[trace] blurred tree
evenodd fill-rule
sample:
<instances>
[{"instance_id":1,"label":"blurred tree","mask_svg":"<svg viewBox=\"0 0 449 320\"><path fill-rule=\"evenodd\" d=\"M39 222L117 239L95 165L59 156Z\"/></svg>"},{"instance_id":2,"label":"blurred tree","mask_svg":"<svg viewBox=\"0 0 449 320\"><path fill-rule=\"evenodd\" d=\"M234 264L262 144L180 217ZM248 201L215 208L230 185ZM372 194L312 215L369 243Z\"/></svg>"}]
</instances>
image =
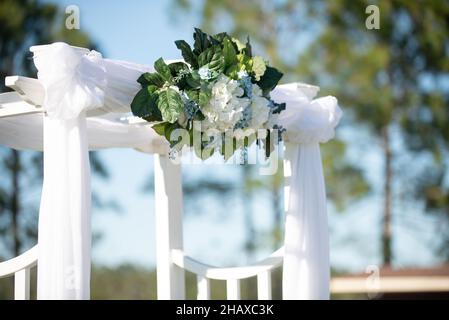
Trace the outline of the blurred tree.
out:
<instances>
[{"instance_id":1,"label":"blurred tree","mask_svg":"<svg viewBox=\"0 0 449 320\"><path fill-rule=\"evenodd\" d=\"M6 76L18 74L35 77L36 73L28 48L32 45L62 41L74 45L93 48L94 45L86 34L78 30L67 30L64 25L65 14L55 5L32 0L0 0L0 80L0 91L7 90L3 81ZM16 256L31 243L34 243L37 235L37 213L36 202L28 197L33 194L33 187L42 182L42 153L23 152L1 147L0 152L0 164L2 168L2 177L4 177L0 183L0 237L6 250L2 253L4 259L6 254ZM108 172L96 154L91 152L90 156L93 172L104 178L108 177ZM106 204L95 193L92 200L94 204Z\"/></svg>"},{"instance_id":2,"label":"blurred tree","mask_svg":"<svg viewBox=\"0 0 449 320\"><path fill-rule=\"evenodd\" d=\"M422 180L418 183L419 172L418 168L411 169L419 163L409 163L406 168L395 170L395 160L406 150L394 149L394 141L400 141L413 152L415 159L424 154L431 153L435 156L433 160L423 162L425 167L437 165L432 171L442 172L443 161L438 158L448 151L448 77L449 65L447 57L449 52L449 3L444 1L417 2L405 1L375 1L380 10L380 29L368 30L365 25L366 14L365 9L373 1L345 1L341 0L329 3L315 4L308 7L309 13L322 19L323 30L314 43L303 56L297 71L316 75L317 81L326 83L327 87L338 96L340 101L346 108L350 108L355 122L362 123L368 127L382 149L384 161L384 194L382 248L383 262L388 265L392 263L392 203L394 192L395 181L401 181L404 190L409 186L414 189L413 200L423 200L430 205L431 193L421 193L422 189L429 190L435 187L435 182L440 191L447 187L442 179L438 179L432 183ZM447 211L447 202L441 207ZM426 170L425 176L429 176L430 171ZM329 75L333 80L329 84Z\"/></svg>"},{"instance_id":3,"label":"blurred tree","mask_svg":"<svg viewBox=\"0 0 449 320\"><path fill-rule=\"evenodd\" d=\"M449 5L448 1L353 1L347 0L306 2L292 1L258 1L213 0L204 2L202 9L204 26L209 32L224 27L236 36L250 34L254 42L269 55L272 62L282 68L290 79L295 75L321 86L339 97L340 104L344 106L353 122L367 126L382 150L384 165L382 249L383 262L387 265L392 263L392 203L395 181L401 181L404 189L411 188L413 200L423 200L430 211L444 212L449 218L448 162L447 157L449 129L448 121L449 63L448 57L449 45L448 39ZM362 196L367 186L360 178L360 169L350 165L341 157L345 148L344 143L338 140L324 147L324 159L328 184L334 202L349 202L352 191ZM395 171L394 166L398 154L405 150L394 150L393 139L399 139L417 158L430 153L434 158L422 160L422 169ZM366 8L373 4L380 8L380 29L368 30L365 24L367 17ZM178 5L185 10L194 4L187 0L177 0Z\"/></svg>"}]
</instances>

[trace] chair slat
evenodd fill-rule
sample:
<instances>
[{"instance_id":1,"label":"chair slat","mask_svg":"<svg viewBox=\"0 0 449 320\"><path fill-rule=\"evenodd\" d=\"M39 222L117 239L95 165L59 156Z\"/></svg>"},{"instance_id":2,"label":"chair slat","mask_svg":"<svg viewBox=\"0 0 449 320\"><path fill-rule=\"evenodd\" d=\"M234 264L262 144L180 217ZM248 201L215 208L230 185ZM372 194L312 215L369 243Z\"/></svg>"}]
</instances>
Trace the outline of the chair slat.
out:
<instances>
[{"instance_id":1,"label":"chair slat","mask_svg":"<svg viewBox=\"0 0 449 320\"><path fill-rule=\"evenodd\" d=\"M30 268L26 268L16 272L14 276L14 290L15 300L29 300L30 298Z\"/></svg>"},{"instance_id":2,"label":"chair slat","mask_svg":"<svg viewBox=\"0 0 449 320\"><path fill-rule=\"evenodd\" d=\"M198 275L197 276L197 299L200 300L210 300L210 280L205 277Z\"/></svg>"},{"instance_id":3,"label":"chair slat","mask_svg":"<svg viewBox=\"0 0 449 320\"><path fill-rule=\"evenodd\" d=\"M272 293L271 276L271 272L272 271L268 270L262 272L258 274L257 279L258 299L261 300L271 300L272 298Z\"/></svg>"},{"instance_id":4,"label":"chair slat","mask_svg":"<svg viewBox=\"0 0 449 320\"><path fill-rule=\"evenodd\" d=\"M230 300L240 300L241 297L240 292L240 280L236 279L229 279L231 280L227 280L227 299Z\"/></svg>"}]
</instances>

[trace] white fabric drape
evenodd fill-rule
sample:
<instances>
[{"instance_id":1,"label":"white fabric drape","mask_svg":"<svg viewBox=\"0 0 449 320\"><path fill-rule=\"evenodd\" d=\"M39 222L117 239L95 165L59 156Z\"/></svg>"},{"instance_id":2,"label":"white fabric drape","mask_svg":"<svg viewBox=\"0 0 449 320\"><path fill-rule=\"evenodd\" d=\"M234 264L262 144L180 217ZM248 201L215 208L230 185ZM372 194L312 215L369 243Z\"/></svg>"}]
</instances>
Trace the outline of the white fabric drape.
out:
<instances>
[{"instance_id":1,"label":"white fabric drape","mask_svg":"<svg viewBox=\"0 0 449 320\"><path fill-rule=\"evenodd\" d=\"M68 120L53 119L46 116L44 123L44 179L39 218L39 228L38 241L39 245L38 262L38 299L90 299L90 258L91 238L90 215L90 170L87 150L86 121L84 115L80 113L78 117Z\"/></svg>"},{"instance_id":2,"label":"white fabric drape","mask_svg":"<svg viewBox=\"0 0 449 320\"><path fill-rule=\"evenodd\" d=\"M46 89L46 96L44 106L48 116L43 119L42 115L29 115L0 119L0 143L15 148L23 149L44 150L44 181L39 226L38 297L42 299L89 299L90 255L90 198L88 148L130 147L152 153L163 153L167 151L167 145L150 127L123 123L116 119L119 113L129 114L131 100L140 87L136 80L141 73L153 70L149 67L116 60L103 59L99 53L80 48L74 48L62 43L32 47L40 79ZM327 299L329 295L329 257L325 186L322 170L319 144L333 138L335 129L341 117L341 112L334 97L326 97L313 100L319 87L293 83L279 86L272 92L272 99L287 103L287 109L279 115L279 122L286 130L285 139L289 144L290 161L292 169L289 202L285 226L285 251L283 281L283 299ZM107 113L117 113L112 117L98 116ZM42 126L45 135L42 140Z\"/></svg>"},{"instance_id":3,"label":"white fabric drape","mask_svg":"<svg viewBox=\"0 0 449 320\"><path fill-rule=\"evenodd\" d=\"M90 173L85 112L96 111L105 106L107 91L109 99L107 111L117 111L128 110L130 100L121 103L115 97L124 95L130 99L138 89L138 85L135 81L131 87L122 86L120 77L127 70L136 76L142 72L120 63L120 72L110 72L108 77L107 70L116 64L105 61L98 52L72 48L64 43L57 43L47 46L33 47L35 65L38 70L38 77L45 89L44 107L46 114L44 121L44 181L39 219L38 290L38 299L90 299L90 245L91 241L90 208Z\"/></svg>"},{"instance_id":4,"label":"white fabric drape","mask_svg":"<svg viewBox=\"0 0 449 320\"><path fill-rule=\"evenodd\" d=\"M90 258L91 232L90 209L91 196L90 189L90 169L88 155L85 112L102 106L105 94L97 85L98 81L104 81L104 72L100 65L93 63L91 59L100 59L97 54L79 54L66 44L58 43L49 47L43 52L34 55L34 62L38 71L38 77L45 89L44 107L47 114L44 120L44 180L39 217L38 240L39 244L37 294L38 299L90 299Z\"/></svg>"},{"instance_id":5,"label":"white fabric drape","mask_svg":"<svg viewBox=\"0 0 449 320\"><path fill-rule=\"evenodd\" d=\"M306 300L329 299L329 285L330 277L328 229L325 186L320 154L319 143L329 141L334 135L334 130L340 119L341 112L334 97L325 97L312 100L318 91L316 87L306 86L285 85L283 91L274 91L273 99L287 102L286 110L280 114L279 123L286 128L286 159L290 165L291 175L289 189L289 199L285 222L283 276L283 299L302 299Z\"/></svg>"}]
</instances>

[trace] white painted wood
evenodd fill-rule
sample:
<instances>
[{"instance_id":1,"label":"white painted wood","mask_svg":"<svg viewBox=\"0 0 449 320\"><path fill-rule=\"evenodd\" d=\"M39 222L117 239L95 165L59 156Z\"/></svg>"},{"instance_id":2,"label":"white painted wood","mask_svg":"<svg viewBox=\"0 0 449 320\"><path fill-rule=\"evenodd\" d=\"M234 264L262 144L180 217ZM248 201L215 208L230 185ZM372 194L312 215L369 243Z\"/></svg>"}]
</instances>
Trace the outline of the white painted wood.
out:
<instances>
[{"instance_id":1,"label":"white painted wood","mask_svg":"<svg viewBox=\"0 0 449 320\"><path fill-rule=\"evenodd\" d=\"M271 276L271 272L272 271L268 270L262 272L257 275L257 281L258 299L261 300L271 300L272 298L272 293Z\"/></svg>"},{"instance_id":2,"label":"white painted wood","mask_svg":"<svg viewBox=\"0 0 449 320\"><path fill-rule=\"evenodd\" d=\"M181 268L193 273L209 279L221 280L238 279L243 279L255 276L264 271L271 270L281 265L283 260L283 246L267 258L255 264L241 267L233 267L223 268L211 266L200 262L188 256L181 250L172 250L172 258L174 263Z\"/></svg>"},{"instance_id":3,"label":"white painted wood","mask_svg":"<svg viewBox=\"0 0 449 320\"><path fill-rule=\"evenodd\" d=\"M177 249L182 250L183 246L182 215L182 187L181 166L173 164L168 157L160 155L154 155L155 173L155 211L156 233L157 276L157 295L159 300L184 299L185 295L185 287L184 270L173 263L171 253L173 249Z\"/></svg>"},{"instance_id":4,"label":"white painted wood","mask_svg":"<svg viewBox=\"0 0 449 320\"><path fill-rule=\"evenodd\" d=\"M38 247L37 245L32 248L19 256L0 263L0 278L5 277L11 276L16 273L16 272L26 268L31 268L37 264L38 252Z\"/></svg>"},{"instance_id":5,"label":"white painted wood","mask_svg":"<svg viewBox=\"0 0 449 320\"><path fill-rule=\"evenodd\" d=\"M19 94L16 92L7 92L5 93L1 93L0 96L0 108L6 107L4 106L7 104L21 102L23 101Z\"/></svg>"},{"instance_id":6,"label":"white painted wood","mask_svg":"<svg viewBox=\"0 0 449 320\"><path fill-rule=\"evenodd\" d=\"M29 300L30 298L30 268L26 268L16 272L14 276L14 294L15 300Z\"/></svg>"},{"instance_id":7,"label":"white painted wood","mask_svg":"<svg viewBox=\"0 0 449 320\"><path fill-rule=\"evenodd\" d=\"M241 297L240 292L240 280L236 279L229 279L231 280L227 280L227 300L240 300Z\"/></svg>"},{"instance_id":8,"label":"white painted wood","mask_svg":"<svg viewBox=\"0 0 449 320\"><path fill-rule=\"evenodd\" d=\"M38 52L43 50L52 45L53 44L45 44L43 45L39 45L31 46L29 50L35 54ZM75 49L81 53L85 54L89 53L90 50L86 48L75 46L69 46L74 49Z\"/></svg>"},{"instance_id":9,"label":"white painted wood","mask_svg":"<svg viewBox=\"0 0 449 320\"><path fill-rule=\"evenodd\" d=\"M198 275L197 276L197 299L200 300L210 300L210 280L205 277Z\"/></svg>"},{"instance_id":10,"label":"white painted wood","mask_svg":"<svg viewBox=\"0 0 449 320\"><path fill-rule=\"evenodd\" d=\"M43 85L37 79L19 76L9 76L5 78L5 85L11 88L17 92L23 100L35 106L41 107L43 105L45 97L45 90Z\"/></svg>"},{"instance_id":11,"label":"white painted wood","mask_svg":"<svg viewBox=\"0 0 449 320\"><path fill-rule=\"evenodd\" d=\"M2 118L19 115L24 114L40 113L43 112L43 108L37 107L22 100L21 96L15 92L9 92L0 94L0 118Z\"/></svg>"}]
</instances>

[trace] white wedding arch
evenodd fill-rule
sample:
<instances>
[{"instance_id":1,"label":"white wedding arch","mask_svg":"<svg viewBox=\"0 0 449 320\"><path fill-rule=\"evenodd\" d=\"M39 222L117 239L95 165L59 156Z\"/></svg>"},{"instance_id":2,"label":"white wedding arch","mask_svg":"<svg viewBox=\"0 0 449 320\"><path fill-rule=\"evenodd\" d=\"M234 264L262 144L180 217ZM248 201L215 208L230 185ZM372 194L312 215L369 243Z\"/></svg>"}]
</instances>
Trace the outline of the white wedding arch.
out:
<instances>
[{"instance_id":1,"label":"white wedding arch","mask_svg":"<svg viewBox=\"0 0 449 320\"><path fill-rule=\"evenodd\" d=\"M44 152L44 181L39 216L38 245L21 255L0 264L0 277L15 276L15 299L30 299L30 269L36 265L38 269L38 299L90 299L90 171L88 159L88 150L111 148L132 148L155 155L155 202L157 265L157 299L181 299L185 297L184 270L197 275L198 299L210 299L210 279L226 280L228 299L240 299L240 279L257 276L258 295L259 299L271 299L271 270L283 265L283 299L329 299L329 247L325 188L319 148L319 144L332 139L341 116L341 111L334 96L315 99L319 87L297 83L279 85L272 93L272 99L288 104L279 121L286 130L284 167L286 216L284 246L262 261L250 266L227 268L219 268L206 265L189 256L183 249L182 222L182 191L181 166L173 163L167 156L168 146L145 122L130 116L130 104L139 87L136 80L141 73L151 71L150 67L122 61L105 59L97 52L60 43L31 47L38 72L38 79L15 76L5 78L6 84L16 92L0 94L0 144L20 150L39 150Z\"/></svg>"}]
</instances>

